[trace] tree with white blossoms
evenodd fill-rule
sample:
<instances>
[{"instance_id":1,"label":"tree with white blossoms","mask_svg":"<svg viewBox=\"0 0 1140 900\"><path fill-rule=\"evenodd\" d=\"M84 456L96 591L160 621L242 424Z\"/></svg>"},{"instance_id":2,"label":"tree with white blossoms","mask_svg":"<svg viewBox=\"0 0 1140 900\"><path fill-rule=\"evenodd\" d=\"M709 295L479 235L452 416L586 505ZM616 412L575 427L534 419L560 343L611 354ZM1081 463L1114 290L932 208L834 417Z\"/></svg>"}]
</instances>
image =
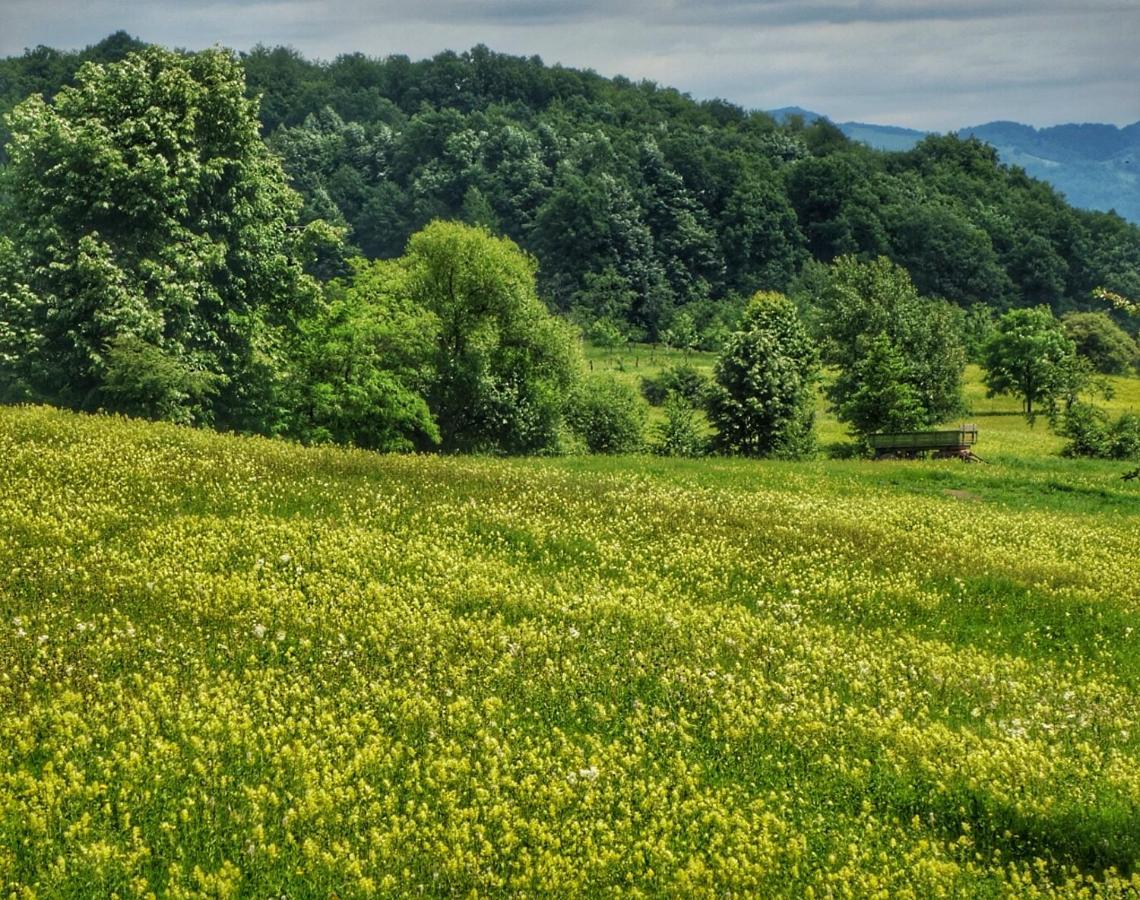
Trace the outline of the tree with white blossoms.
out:
<instances>
[{"instance_id":1,"label":"tree with white blossoms","mask_svg":"<svg viewBox=\"0 0 1140 900\"><path fill-rule=\"evenodd\" d=\"M213 421L222 427L273 431L283 329L316 295L316 284L305 275L297 257L303 233L294 227L300 203L277 161L258 136L257 101L247 99L241 66L231 54L215 50L188 55L151 47L110 65L87 64L51 101L32 95L9 114L9 162L0 192L5 233L0 240L0 399L46 401L82 409L105 408L178 421Z\"/></svg>"},{"instance_id":2,"label":"tree with white blossoms","mask_svg":"<svg viewBox=\"0 0 1140 900\"><path fill-rule=\"evenodd\" d=\"M752 298L743 315L739 331L732 334L715 366L715 383L708 400L708 415L717 430L715 445L723 451L747 455L792 458L808 455L814 447L814 393L819 371L818 353L792 302L779 293L759 292Z\"/></svg>"}]
</instances>

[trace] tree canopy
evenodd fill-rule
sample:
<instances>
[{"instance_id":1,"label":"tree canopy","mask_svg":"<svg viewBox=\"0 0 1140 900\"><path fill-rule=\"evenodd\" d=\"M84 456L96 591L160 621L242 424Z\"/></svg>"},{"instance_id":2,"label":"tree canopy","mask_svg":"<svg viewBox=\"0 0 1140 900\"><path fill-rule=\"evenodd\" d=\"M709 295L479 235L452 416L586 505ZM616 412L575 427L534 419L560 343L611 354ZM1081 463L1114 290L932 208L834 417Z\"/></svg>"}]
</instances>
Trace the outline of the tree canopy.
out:
<instances>
[{"instance_id":1,"label":"tree canopy","mask_svg":"<svg viewBox=\"0 0 1140 900\"><path fill-rule=\"evenodd\" d=\"M756 294L745 309L739 330L729 337L715 367L715 387L710 393L708 404L709 417L717 431L715 443L720 449L745 455L793 458L806 455L813 449L814 390L818 375L818 354L792 302L781 294L762 292Z\"/></svg>"},{"instance_id":2,"label":"tree canopy","mask_svg":"<svg viewBox=\"0 0 1140 900\"><path fill-rule=\"evenodd\" d=\"M302 222L320 218L347 228L351 244L367 257L398 257L410 236L434 219L459 219L509 237L538 260L538 290L562 311L575 307L583 324L612 315L612 305L596 287L601 276L624 298L616 324L633 337L659 338L683 310L709 301L739 310L739 300L758 290L788 291L805 262L854 255L866 263L881 255L906 268L920 294L996 309L1047 304L1057 314L1088 308L1090 290L1099 285L1128 296L1140 295L1140 229L1111 214L1074 210L1055 190L1000 162L994 149L973 139L933 135L906 153L878 152L847 140L831 123L783 123L722 101L698 102L671 88L544 64L540 59L508 56L481 46L417 61L348 54L327 62L313 62L286 48L259 47L241 56L249 97L260 97L260 127L303 198ZM75 55L41 48L0 62L0 110L10 108L33 91L53 95L71 81L83 60L111 60L139 45L119 34ZM718 316L692 315L722 336L726 329Z\"/></svg>"},{"instance_id":3,"label":"tree canopy","mask_svg":"<svg viewBox=\"0 0 1140 900\"><path fill-rule=\"evenodd\" d=\"M1074 344L1047 306L1013 310L1002 316L985 352L985 383L990 394L1010 394L1021 398L1027 419L1032 421L1036 413L1035 404L1046 403L1060 396L1069 382L1076 353Z\"/></svg>"},{"instance_id":4,"label":"tree canopy","mask_svg":"<svg viewBox=\"0 0 1140 900\"><path fill-rule=\"evenodd\" d=\"M432 374L427 390L429 405L439 427L444 450L472 450L517 453L555 449L568 391L582 372L577 346L568 325L551 315L535 293L535 262L508 239L491 236L485 229L452 222L433 222L410 239L405 257L409 298L438 319Z\"/></svg>"},{"instance_id":5,"label":"tree canopy","mask_svg":"<svg viewBox=\"0 0 1140 900\"><path fill-rule=\"evenodd\" d=\"M906 271L883 256L869 263L845 255L817 274L815 283L806 289L816 312L816 327L822 343L824 359L839 370L827 392L840 420L850 423L859 433L929 426L955 416L963 407L962 388L965 363L960 312L944 301L920 297Z\"/></svg>"},{"instance_id":6,"label":"tree canopy","mask_svg":"<svg viewBox=\"0 0 1140 900\"><path fill-rule=\"evenodd\" d=\"M288 186L282 167L258 136L257 104L246 97L242 69L234 57L219 50L190 55L148 47L112 64L86 63L50 102L35 94L16 107L8 118L11 135L4 178L6 237L0 250L0 319L4 322L0 389L7 398L51 399L71 406L163 410L176 418L211 419L227 427L261 429L273 403L275 358L280 348L280 327L315 299L316 285L302 273L292 229L301 200ZM124 392L123 374L145 360L163 375L137 397Z\"/></svg>"}]
</instances>

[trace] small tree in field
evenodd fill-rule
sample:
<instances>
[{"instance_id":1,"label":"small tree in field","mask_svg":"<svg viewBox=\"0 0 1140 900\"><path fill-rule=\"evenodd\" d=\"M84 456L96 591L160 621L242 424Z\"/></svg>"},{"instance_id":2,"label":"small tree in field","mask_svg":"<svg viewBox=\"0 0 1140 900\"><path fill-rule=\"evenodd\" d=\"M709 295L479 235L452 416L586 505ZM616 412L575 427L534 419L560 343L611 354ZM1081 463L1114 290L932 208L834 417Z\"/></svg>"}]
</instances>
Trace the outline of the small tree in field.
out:
<instances>
[{"instance_id":1,"label":"small tree in field","mask_svg":"<svg viewBox=\"0 0 1140 900\"><path fill-rule=\"evenodd\" d=\"M1012 310L1001 317L994 335L987 344L985 354L985 382L989 396L1007 394L1020 397L1027 420L1033 422L1036 415L1035 404L1052 403L1070 387L1074 370L1075 344L1065 334L1061 325L1047 306Z\"/></svg>"},{"instance_id":2,"label":"small tree in field","mask_svg":"<svg viewBox=\"0 0 1140 900\"><path fill-rule=\"evenodd\" d=\"M731 335L715 367L715 386L710 393L707 414L717 430L715 444L720 450L754 456L799 457L809 454L814 444L814 388L818 378L818 357L815 347L800 320L794 304L781 294L761 292L755 295L744 312L740 330Z\"/></svg>"},{"instance_id":3,"label":"small tree in field","mask_svg":"<svg viewBox=\"0 0 1140 900\"><path fill-rule=\"evenodd\" d=\"M899 432L920 429L925 423L926 413L919 395L907 380L906 361L890 339L883 333L870 341L861 359L856 364L853 374L854 389L844 397L837 409L839 420L849 423L859 434L870 434L878 431Z\"/></svg>"},{"instance_id":4,"label":"small tree in field","mask_svg":"<svg viewBox=\"0 0 1140 900\"><path fill-rule=\"evenodd\" d=\"M851 423L859 433L896 429L900 421L914 427L927 427L955 415L963 407L962 388L965 359L961 329L961 314L944 302L919 296L906 270L883 257L867 263L845 255L831 264L813 292L819 319L819 330L826 360L839 371L827 394L840 419ZM889 400L889 410L877 407L878 400Z\"/></svg>"},{"instance_id":5,"label":"small tree in field","mask_svg":"<svg viewBox=\"0 0 1140 900\"><path fill-rule=\"evenodd\" d=\"M1136 342L1104 312L1076 312L1066 315L1062 320L1062 326L1067 336L1074 341L1078 355L1088 360L1096 372L1112 375L1124 375L1135 365L1140 355Z\"/></svg>"},{"instance_id":6,"label":"small tree in field","mask_svg":"<svg viewBox=\"0 0 1140 900\"><path fill-rule=\"evenodd\" d=\"M567 425L580 436L590 452L614 454L637 452L643 448L646 405L632 388L608 377L594 376L584 381L571 393L566 411Z\"/></svg>"},{"instance_id":7,"label":"small tree in field","mask_svg":"<svg viewBox=\"0 0 1140 900\"><path fill-rule=\"evenodd\" d=\"M511 240L492 236L486 229L453 222L434 221L410 238L404 259L407 297L435 316L434 349L426 396L444 451L478 451L512 453L536 453L555 449L567 399L581 375L582 364L575 335L569 325L551 315L535 291L536 262Z\"/></svg>"}]
</instances>

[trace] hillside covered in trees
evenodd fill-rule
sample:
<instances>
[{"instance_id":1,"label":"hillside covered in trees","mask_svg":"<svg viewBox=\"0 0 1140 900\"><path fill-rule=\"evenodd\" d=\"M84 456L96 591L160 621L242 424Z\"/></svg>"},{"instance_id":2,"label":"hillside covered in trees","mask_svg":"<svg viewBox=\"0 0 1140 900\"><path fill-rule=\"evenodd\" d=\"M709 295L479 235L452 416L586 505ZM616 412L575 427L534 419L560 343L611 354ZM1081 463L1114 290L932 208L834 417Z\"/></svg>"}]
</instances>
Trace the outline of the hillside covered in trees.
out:
<instances>
[{"instance_id":1,"label":"hillside covered in trees","mask_svg":"<svg viewBox=\"0 0 1140 900\"><path fill-rule=\"evenodd\" d=\"M748 296L758 290L792 291L812 274L812 260L826 263L846 253L869 259L884 255L906 268L921 294L1000 309L1046 304L1057 313L1097 307L1089 292L1100 285L1127 296L1140 296L1140 230L1114 215L1072 209L1051 187L999 162L995 150L977 141L933 135L905 153L885 153L849 141L828 121L784 123L720 100L697 102L673 89L501 55L482 46L421 61L348 54L329 62L308 61L291 49L258 47L241 55L249 96L260 96L261 133L303 198L302 222L320 218L345 228L350 254L395 258L415 232L434 219L461 219L511 238L537 258L540 295L588 329L614 326L629 337L657 340L670 330L693 333L704 346L718 346ZM0 62L0 105L6 111L32 92L53 95L85 61L116 60L141 44L121 32L78 54L39 48ZM344 274L343 259L323 259L317 275Z\"/></svg>"}]
</instances>

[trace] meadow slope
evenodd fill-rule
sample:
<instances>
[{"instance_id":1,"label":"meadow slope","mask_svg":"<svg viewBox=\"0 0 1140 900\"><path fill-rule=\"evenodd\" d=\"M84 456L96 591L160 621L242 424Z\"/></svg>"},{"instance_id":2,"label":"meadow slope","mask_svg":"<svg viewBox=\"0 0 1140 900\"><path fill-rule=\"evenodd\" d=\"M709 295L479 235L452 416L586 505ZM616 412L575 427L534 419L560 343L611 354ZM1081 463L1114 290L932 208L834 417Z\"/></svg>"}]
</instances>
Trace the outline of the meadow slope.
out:
<instances>
[{"instance_id":1,"label":"meadow slope","mask_svg":"<svg viewBox=\"0 0 1140 900\"><path fill-rule=\"evenodd\" d=\"M514 460L371 455L39 409L0 409L0 893L18 896L367 896L388 894L873 895L1132 894L1140 885L1140 490L1118 476L1125 466L1029 455L1020 420L992 409L991 466L933 463L670 461L649 458Z\"/></svg>"}]
</instances>

